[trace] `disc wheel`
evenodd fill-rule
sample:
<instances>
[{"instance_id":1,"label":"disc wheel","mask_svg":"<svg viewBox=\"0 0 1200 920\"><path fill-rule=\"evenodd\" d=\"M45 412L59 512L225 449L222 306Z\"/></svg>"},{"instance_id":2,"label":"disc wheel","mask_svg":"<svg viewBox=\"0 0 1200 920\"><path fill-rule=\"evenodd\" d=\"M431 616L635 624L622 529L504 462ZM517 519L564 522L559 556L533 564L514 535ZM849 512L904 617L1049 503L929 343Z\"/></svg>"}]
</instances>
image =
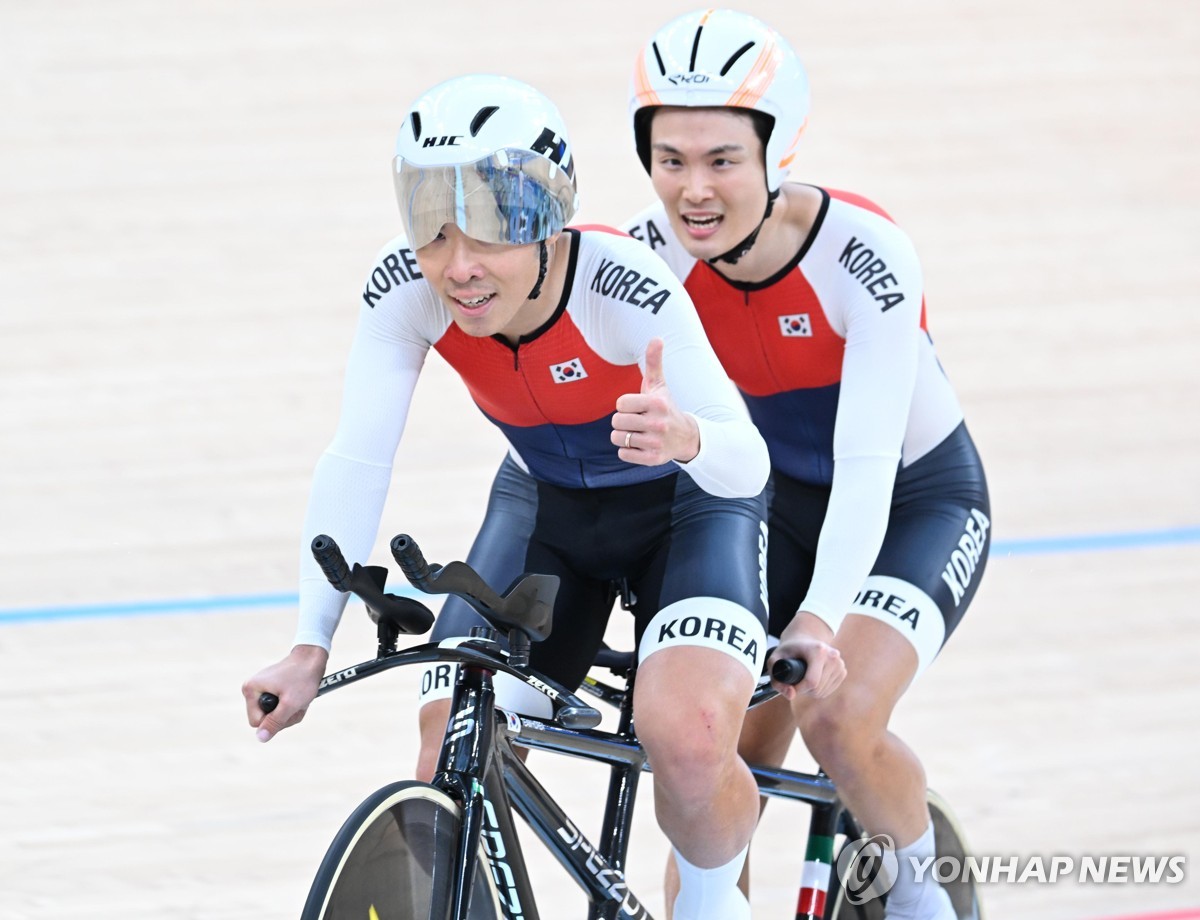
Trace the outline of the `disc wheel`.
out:
<instances>
[{"instance_id":1,"label":"disc wheel","mask_svg":"<svg viewBox=\"0 0 1200 920\"><path fill-rule=\"evenodd\" d=\"M961 825L944 799L932 790L927 790L927 800L934 832L936 858L952 857L961 870L964 859L969 852ZM836 877L836 869L831 884L830 910L827 916L828 920L884 920L885 898L876 898L855 904ZM942 882L942 887L947 891L958 920L985 920L977 886L967 873L960 871L954 879ZM840 847L845 846L855 838L866 836L848 814L844 822L846 834Z\"/></svg>"},{"instance_id":2,"label":"disc wheel","mask_svg":"<svg viewBox=\"0 0 1200 920\"><path fill-rule=\"evenodd\" d=\"M438 789L425 783L399 782L383 787L367 798L350 816L335 837L318 870L302 914L302 920L450 920L453 883L453 867L461 824L458 804ZM481 845L470 901L469 920L499 920L502 915L486 856Z\"/></svg>"}]
</instances>

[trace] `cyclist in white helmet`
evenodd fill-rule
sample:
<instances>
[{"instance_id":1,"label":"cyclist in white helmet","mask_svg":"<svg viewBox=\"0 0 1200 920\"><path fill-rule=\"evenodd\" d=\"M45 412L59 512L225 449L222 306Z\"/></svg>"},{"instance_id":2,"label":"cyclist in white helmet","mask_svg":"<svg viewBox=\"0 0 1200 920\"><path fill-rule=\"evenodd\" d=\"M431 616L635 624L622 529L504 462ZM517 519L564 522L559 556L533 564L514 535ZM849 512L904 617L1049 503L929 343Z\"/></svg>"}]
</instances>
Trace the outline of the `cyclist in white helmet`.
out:
<instances>
[{"instance_id":1,"label":"cyclist in white helmet","mask_svg":"<svg viewBox=\"0 0 1200 920\"><path fill-rule=\"evenodd\" d=\"M764 578L758 543L766 525L762 492L769 470L768 452L716 357L682 285L653 253L618 231L569 228L576 206L574 163L566 130L555 107L532 87L500 76L469 76L439 84L416 101L400 129L393 175L405 231L377 256L364 288L337 434L317 465L301 546L319 532L331 535L351 560L367 560L374 541L414 386L431 347L459 373L479 408L505 435L510 445L468 562L500 589L528 570L557 575L561 581L551 636L531 649L531 666L570 688L579 685L600 645L618 584L627 586L640 645L635 719L655 772L655 812L678 854L683 881L675 916L713 920L750 917L737 881L757 816L756 784L735 749L744 712L766 655ZM263 741L302 718L317 689L344 603L303 548L299 627L291 653L244 683L249 720ZM449 677L432 671L425 682L419 777L430 778L448 713ZM467 635L477 616L463 602L450 602L439 616L433 639ZM524 711L545 699L522 700L497 684L503 706ZM264 715L256 701L264 690L280 697L274 713Z\"/></svg>"},{"instance_id":2,"label":"cyclist in white helmet","mask_svg":"<svg viewBox=\"0 0 1200 920\"><path fill-rule=\"evenodd\" d=\"M716 353L740 390L771 452L768 571L771 635L780 641L771 658L806 658L809 672L800 686L779 686L784 699L748 715L739 750L748 761L780 764L797 725L807 745L868 831L892 837L903 865L935 852L923 767L913 751L887 729L894 706L915 678L934 658L970 604L987 559L990 512L985 477L954 392L936 358L926 325L921 268L910 240L878 206L855 194L785 181L808 117L810 88L800 60L779 33L748 14L708 9L681 16L658 30L637 59L630 92L634 142L660 201L628 223L628 230L666 260L691 294ZM927 885L902 871L887 899L888 919L953 917L948 899L929 873Z\"/></svg>"}]
</instances>

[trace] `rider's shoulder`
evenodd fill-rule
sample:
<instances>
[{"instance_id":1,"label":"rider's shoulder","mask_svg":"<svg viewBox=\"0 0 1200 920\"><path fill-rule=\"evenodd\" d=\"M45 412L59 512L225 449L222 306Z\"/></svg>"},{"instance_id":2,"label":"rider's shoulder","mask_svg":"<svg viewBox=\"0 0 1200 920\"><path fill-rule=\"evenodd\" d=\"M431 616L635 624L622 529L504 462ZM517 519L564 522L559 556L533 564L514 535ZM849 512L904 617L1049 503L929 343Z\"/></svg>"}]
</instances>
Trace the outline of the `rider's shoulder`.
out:
<instances>
[{"instance_id":1,"label":"rider's shoulder","mask_svg":"<svg viewBox=\"0 0 1200 920\"><path fill-rule=\"evenodd\" d=\"M657 199L654 203L644 208L623 222L621 226L622 230L660 255L675 250L682 250L682 246L672 230L665 206Z\"/></svg>"},{"instance_id":2,"label":"rider's shoulder","mask_svg":"<svg viewBox=\"0 0 1200 920\"><path fill-rule=\"evenodd\" d=\"M697 263L696 258L690 255L673 231L664 205L657 200L621 224L621 229L668 265L674 275L681 280L687 279Z\"/></svg>"},{"instance_id":3,"label":"rider's shoulder","mask_svg":"<svg viewBox=\"0 0 1200 920\"><path fill-rule=\"evenodd\" d=\"M813 249L830 255L843 263L856 257L865 259L868 253L890 263L889 258L906 261L916 259L915 247L909 235L894 219L890 213L872 199L858 193L824 187L814 187L823 195L824 201L817 223L818 230L812 243Z\"/></svg>"},{"instance_id":4,"label":"rider's shoulder","mask_svg":"<svg viewBox=\"0 0 1200 920\"><path fill-rule=\"evenodd\" d=\"M424 299L429 289L421 271L414 252L405 235L401 234L392 238L377 252L368 269L361 297L363 307L375 308L386 302L392 302L413 297Z\"/></svg>"},{"instance_id":5,"label":"rider's shoulder","mask_svg":"<svg viewBox=\"0 0 1200 920\"><path fill-rule=\"evenodd\" d=\"M826 187L813 187L827 200L825 220L827 224L839 226L857 226L867 229L875 228L882 234L905 238L905 233L891 214L873 199L856 192Z\"/></svg>"},{"instance_id":6,"label":"rider's shoulder","mask_svg":"<svg viewBox=\"0 0 1200 920\"><path fill-rule=\"evenodd\" d=\"M668 276L672 274L657 254L624 229L602 224L584 224L572 228L579 231L580 240L579 255L580 266L586 272L589 266L609 274L619 266L643 274Z\"/></svg>"},{"instance_id":7,"label":"rider's shoulder","mask_svg":"<svg viewBox=\"0 0 1200 920\"><path fill-rule=\"evenodd\" d=\"M370 272L382 271L390 277L396 275L401 282L419 280L423 278L416 259L415 251L404 234L399 234L386 242L376 253L371 263Z\"/></svg>"},{"instance_id":8,"label":"rider's shoulder","mask_svg":"<svg viewBox=\"0 0 1200 920\"><path fill-rule=\"evenodd\" d=\"M622 222L621 226L624 231L639 238L643 238L648 224L653 225L656 230L665 228L669 231L669 222L665 207L661 201L656 199L653 203L645 207L626 220Z\"/></svg>"},{"instance_id":9,"label":"rider's shoulder","mask_svg":"<svg viewBox=\"0 0 1200 920\"><path fill-rule=\"evenodd\" d=\"M607 329L612 323L638 329L648 316L660 320L676 311L663 309L667 304L688 299L683 284L669 265L645 245L621 231L608 226L587 225L576 228L578 241L573 272L572 293L567 310L591 329L596 324Z\"/></svg>"}]
</instances>

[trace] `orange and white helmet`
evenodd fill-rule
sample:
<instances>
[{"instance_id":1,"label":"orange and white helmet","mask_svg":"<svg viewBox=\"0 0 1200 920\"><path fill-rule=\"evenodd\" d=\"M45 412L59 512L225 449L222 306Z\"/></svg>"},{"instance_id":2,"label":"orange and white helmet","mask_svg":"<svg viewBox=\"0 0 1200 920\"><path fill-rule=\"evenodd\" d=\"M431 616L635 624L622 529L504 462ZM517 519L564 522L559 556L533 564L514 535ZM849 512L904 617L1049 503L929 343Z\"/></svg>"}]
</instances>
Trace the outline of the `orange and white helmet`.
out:
<instances>
[{"instance_id":1,"label":"orange and white helmet","mask_svg":"<svg viewBox=\"0 0 1200 920\"><path fill-rule=\"evenodd\" d=\"M770 26L747 14L725 9L707 9L684 14L661 28L639 54L631 83L630 110L638 154L648 173L650 168L649 117L658 106L743 108L763 113L772 119L765 152L768 191L776 192L784 181L808 117L810 100L808 80L801 61L786 40Z\"/></svg>"}]
</instances>

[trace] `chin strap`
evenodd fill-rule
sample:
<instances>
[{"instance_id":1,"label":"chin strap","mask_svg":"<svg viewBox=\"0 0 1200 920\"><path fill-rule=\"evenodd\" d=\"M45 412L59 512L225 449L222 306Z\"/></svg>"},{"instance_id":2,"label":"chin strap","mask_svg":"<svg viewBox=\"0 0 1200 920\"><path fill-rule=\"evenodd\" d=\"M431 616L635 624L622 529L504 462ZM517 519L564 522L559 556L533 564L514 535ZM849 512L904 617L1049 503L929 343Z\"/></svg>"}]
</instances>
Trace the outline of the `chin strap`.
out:
<instances>
[{"instance_id":1,"label":"chin strap","mask_svg":"<svg viewBox=\"0 0 1200 920\"><path fill-rule=\"evenodd\" d=\"M538 242L539 248L539 274L536 282L528 296L527 300L535 300L539 297L547 272L548 259L546 242L543 240Z\"/></svg>"},{"instance_id":2,"label":"chin strap","mask_svg":"<svg viewBox=\"0 0 1200 920\"><path fill-rule=\"evenodd\" d=\"M723 254L705 260L711 265L721 261L734 264L741 258L748 253L753 246L762 227L767 219L771 216L774 204L780 193L779 189L768 192L768 199L763 217L753 231L738 244Z\"/></svg>"}]
</instances>

